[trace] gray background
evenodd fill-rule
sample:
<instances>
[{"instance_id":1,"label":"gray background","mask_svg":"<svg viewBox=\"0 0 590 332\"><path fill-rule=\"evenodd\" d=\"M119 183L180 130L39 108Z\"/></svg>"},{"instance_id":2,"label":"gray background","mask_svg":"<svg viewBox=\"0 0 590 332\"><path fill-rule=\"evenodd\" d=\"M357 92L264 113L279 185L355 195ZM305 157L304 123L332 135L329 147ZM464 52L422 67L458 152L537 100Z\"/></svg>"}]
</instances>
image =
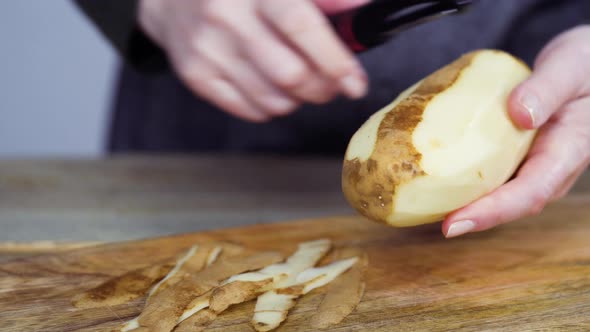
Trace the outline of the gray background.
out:
<instances>
[{"instance_id":1,"label":"gray background","mask_svg":"<svg viewBox=\"0 0 590 332\"><path fill-rule=\"evenodd\" d=\"M67 0L40 1L36 0L14 0L0 2L0 115L0 158L45 157L49 156L88 157L98 156L103 153L106 128L116 58L115 53L71 2Z\"/></svg>"}]
</instances>

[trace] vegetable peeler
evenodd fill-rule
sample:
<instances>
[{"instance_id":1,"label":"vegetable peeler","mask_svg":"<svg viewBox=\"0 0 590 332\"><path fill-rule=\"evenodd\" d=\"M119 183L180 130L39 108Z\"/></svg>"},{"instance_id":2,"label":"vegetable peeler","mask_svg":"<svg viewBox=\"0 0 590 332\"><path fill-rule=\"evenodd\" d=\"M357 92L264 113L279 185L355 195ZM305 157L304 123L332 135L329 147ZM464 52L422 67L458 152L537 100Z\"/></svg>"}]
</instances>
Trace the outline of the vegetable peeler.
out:
<instances>
[{"instance_id":1,"label":"vegetable peeler","mask_svg":"<svg viewBox=\"0 0 590 332\"><path fill-rule=\"evenodd\" d=\"M472 5L473 0L441 0L437 1L427 0L374 0L368 4L330 17L330 20L339 36L353 52L360 53L384 43L402 31L447 15L463 12Z\"/></svg>"}]
</instances>

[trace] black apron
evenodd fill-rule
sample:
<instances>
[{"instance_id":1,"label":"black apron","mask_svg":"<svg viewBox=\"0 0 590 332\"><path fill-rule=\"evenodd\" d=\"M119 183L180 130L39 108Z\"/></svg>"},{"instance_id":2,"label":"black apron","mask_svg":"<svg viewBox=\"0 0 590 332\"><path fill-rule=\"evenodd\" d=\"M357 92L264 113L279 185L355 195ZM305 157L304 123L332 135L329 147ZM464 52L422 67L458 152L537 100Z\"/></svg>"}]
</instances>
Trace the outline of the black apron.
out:
<instances>
[{"instance_id":1,"label":"black apron","mask_svg":"<svg viewBox=\"0 0 590 332\"><path fill-rule=\"evenodd\" d=\"M370 93L363 100L351 102L342 98L323 106L305 105L292 115L262 124L252 124L230 116L191 94L170 70L156 75L137 72L125 64L121 70L113 112L109 146L110 152L208 152L342 155L351 136L370 115L393 100L396 95L425 76L467 52L481 48L498 48L509 52L532 64L537 53L557 34L577 25L587 23L590 16L590 0L481 0L464 15L452 16L415 28L396 37L385 45L361 55L361 60L370 77Z\"/></svg>"}]
</instances>

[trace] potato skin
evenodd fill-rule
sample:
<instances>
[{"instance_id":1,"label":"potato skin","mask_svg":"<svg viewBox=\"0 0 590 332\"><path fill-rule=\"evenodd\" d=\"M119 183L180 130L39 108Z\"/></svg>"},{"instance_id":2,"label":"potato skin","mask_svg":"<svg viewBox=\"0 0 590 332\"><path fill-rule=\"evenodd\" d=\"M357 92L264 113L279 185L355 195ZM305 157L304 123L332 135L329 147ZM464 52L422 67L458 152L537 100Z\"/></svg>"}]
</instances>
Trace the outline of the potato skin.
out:
<instances>
[{"instance_id":1,"label":"potato skin","mask_svg":"<svg viewBox=\"0 0 590 332\"><path fill-rule=\"evenodd\" d=\"M422 119L422 114L431 99L452 85L458 78L462 70L470 64L475 52L463 56L449 65L437 71L428 77L408 96L387 113L379 126L377 140L371 157L365 161L361 161L357 158L344 161L342 176L342 186L343 192L350 205L363 215L375 221L387 223L386 218L394 211L393 200L398 186L416 177L427 175L420 167L420 160L422 156L415 148L412 142L412 135L413 131Z\"/></svg>"},{"instance_id":2,"label":"potato skin","mask_svg":"<svg viewBox=\"0 0 590 332\"><path fill-rule=\"evenodd\" d=\"M363 215L372 220L387 224L393 224L387 220L395 213L395 200L399 187L415 179L428 175L421 166L422 155L414 145L413 138L414 131L423 119L423 114L427 106L432 99L451 87L460 77L463 70L469 67L476 56L481 52L501 52L499 51L481 50L466 54L450 64L433 73L408 91L408 95L400 100L389 105L378 127L375 142L369 157L363 160L356 158L349 159L349 150L343 164L342 179L342 189L345 196L350 205ZM439 219L440 216L431 216L430 219ZM379 121L379 119L370 119L366 122ZM428 220L432 222L438 220Z\"/></svg>"}]
</instances>

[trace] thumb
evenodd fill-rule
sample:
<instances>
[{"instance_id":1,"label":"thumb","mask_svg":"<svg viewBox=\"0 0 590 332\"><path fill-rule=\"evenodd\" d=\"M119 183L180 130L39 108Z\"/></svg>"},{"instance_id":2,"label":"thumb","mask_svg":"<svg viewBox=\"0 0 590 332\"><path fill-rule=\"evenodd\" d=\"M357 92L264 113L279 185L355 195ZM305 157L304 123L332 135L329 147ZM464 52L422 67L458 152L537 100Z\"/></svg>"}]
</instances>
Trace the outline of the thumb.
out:
<instances>
[{"instance_id":1,"label":"thumb","mask_svg":"<svg viewBox=\"0 0 590 332\"><path fill-rule=\"evenodd\" d=\"M341 12L361 6L370 2L372 0L311 0L323 13L328 14L335 14Z\"/></svg>"},{"instance_id":2,"label":"thumb","mask_svg":"<svg viewBox=\"0 0 590 332\"><path fill-rule=\"evenodd\" d=\"M530 77L513 91L509 99L509 112L514 122L522 128L531 129L540 127L556 112L564 105L573 100L590 93L590 86L588 78L590 73L590 27L579 28L573 29L555 38L541 53L537 59L533 73Z\"/></svg>"}]
</instances>

